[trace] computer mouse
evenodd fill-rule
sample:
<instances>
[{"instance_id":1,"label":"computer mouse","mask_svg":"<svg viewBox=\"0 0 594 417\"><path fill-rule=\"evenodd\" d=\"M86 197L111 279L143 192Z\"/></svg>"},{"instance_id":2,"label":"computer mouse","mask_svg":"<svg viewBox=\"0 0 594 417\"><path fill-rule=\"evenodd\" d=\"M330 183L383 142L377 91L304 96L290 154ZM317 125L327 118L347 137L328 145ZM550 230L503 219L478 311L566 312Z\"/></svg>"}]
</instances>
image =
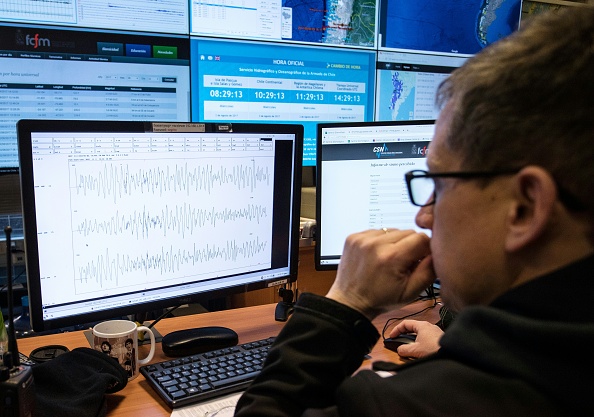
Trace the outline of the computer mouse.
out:
<instances>
[{"instance_id":1,"label":"computer mouse","mask_svg":"<svg viewBox=\"0 0 594 417\"><path fill-rule=\"evenodd\" d=\"M416 334L402 334L394 338L388 338L384 339L384 346L388 349L396 351L399 346L403 344L408 344L412 343L416 341Z\"/></svg>"},{"instance_id":2,"label":"computer mouse","mask_svg":"<svg viewBox=\"0 0 594 417\"><path fill-rule=\"evenodd\" d=\"M210 326L183 330L171 332L162 338L162 349L165 355L173 357L186 356L238 345L238 336L236 332L226 327Z\"/></svg>"}]
</instances>

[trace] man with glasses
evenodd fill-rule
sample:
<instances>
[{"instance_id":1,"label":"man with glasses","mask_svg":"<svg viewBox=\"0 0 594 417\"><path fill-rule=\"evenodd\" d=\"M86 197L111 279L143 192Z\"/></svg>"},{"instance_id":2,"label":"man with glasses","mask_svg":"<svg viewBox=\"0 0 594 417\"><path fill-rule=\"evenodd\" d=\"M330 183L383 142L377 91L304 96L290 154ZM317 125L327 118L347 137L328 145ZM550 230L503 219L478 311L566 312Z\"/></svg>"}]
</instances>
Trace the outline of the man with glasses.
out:
<instances>
[{"instance_id":1,"label":"man with glasses","mask_svg":"<svg viewBox=\"0 0 594 417\"><path fill-rule=\"evenodd\" d=\"M441 111L427 157L428 171L412 171L405 176L412 203L420 207L415 220L420 227L431 230L431 237L409 230L382 229L360 232L347 238L335 282L325 297L305 293L298 301L294 313L271 348L264 369L238 403L236 416L592 416L590 401L594 388L594 308L589 306L594 280L594 8L576 7L554 14L533 17L516 33L471 58L439 87L437 101ZM371 371L355 372L380 336L369 321L378 315L413 300L438 277L441 283L441 297L446 306L459 314L443 335L431 324L419 322L402 323L392 332L416 331L418 356L437 351L401 367L394 376L382 377Z\"/></svg>"}]
</instances>

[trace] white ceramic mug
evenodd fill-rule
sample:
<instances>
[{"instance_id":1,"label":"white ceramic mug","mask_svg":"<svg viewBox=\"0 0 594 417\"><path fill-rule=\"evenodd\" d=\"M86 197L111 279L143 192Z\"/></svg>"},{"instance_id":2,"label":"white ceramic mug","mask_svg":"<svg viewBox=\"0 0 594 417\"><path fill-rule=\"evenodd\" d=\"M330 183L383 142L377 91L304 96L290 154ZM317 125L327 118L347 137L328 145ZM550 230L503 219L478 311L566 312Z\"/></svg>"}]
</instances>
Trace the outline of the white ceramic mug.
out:
<instances>
[{"instance_id":1,"label":"white ceramic mug","mask_svg":"<svg viewBox=\"0 0 594 417\"><path fill-rule=\"evenodd\" d=\"M128 374L128 380L131 380L138 376L140 366L146 364L153 358L155 350L155 337L151 329L145 326L138 326L134 322L126 320L110 320L98 324L93 327L93 344L94 348L117 360L120 365L125 369ZM150 352L146 358L139 359L138 354L138 331L144 331L150 338Z\"/></svg>"}]
</instances>

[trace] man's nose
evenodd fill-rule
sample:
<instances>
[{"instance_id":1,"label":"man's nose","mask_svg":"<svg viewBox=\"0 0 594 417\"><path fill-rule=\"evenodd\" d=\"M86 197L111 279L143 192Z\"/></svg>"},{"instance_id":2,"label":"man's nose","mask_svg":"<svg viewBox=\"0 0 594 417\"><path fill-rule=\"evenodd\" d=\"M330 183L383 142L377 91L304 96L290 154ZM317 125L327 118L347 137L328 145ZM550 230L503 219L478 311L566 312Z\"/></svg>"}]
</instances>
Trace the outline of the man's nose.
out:
<instances>
[{"instance_id":1,"label":"man's nose","mask_svg":"<svg viewBox=\"0 0 594 417\"><path fill-rule=\"evenodd\" d=\"M421 207L417 213L415 217L415 221L417 225L421 228L426 229L432 229L433 221L433 205L428 205L430 206Z\"/></svg>"}]
</instances>

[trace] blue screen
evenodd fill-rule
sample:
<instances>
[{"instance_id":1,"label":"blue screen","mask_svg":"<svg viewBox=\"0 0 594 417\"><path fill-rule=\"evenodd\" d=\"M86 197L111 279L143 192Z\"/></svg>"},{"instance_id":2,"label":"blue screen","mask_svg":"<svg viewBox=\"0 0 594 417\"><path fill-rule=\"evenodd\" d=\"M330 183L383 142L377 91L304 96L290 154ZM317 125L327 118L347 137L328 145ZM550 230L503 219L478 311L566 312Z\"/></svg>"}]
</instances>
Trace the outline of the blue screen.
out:
<instances>
[{"instance_id":1,"label":"blue screen","mask_svg":"<svg viewBox=\"0 0 594 417\"><path fill-rule=\"evenodd\" d=\"M508 35L518 28L521 10L521 0L502 0L498 1L480 0L387 0L382 3L380 30L382 38L380 47L449 53L470 54L476 53L489 44Z\"/></svg>"},{"instance_id":2,"label":"blue screen","mask_svg":"<svg viewBox=\"0 0 594 417\"><path fill-rule=\"evenodd\" d=\"M315 142L317 123L332 121L373 121L375 60L376 52L364 50L331 49L305 46L226 41L200 38L191 40L192 121L243 122L255 121L269 123L290 122L304 124L304 166L315 166L316 152Z\"/></svg>"}]
</instances>

